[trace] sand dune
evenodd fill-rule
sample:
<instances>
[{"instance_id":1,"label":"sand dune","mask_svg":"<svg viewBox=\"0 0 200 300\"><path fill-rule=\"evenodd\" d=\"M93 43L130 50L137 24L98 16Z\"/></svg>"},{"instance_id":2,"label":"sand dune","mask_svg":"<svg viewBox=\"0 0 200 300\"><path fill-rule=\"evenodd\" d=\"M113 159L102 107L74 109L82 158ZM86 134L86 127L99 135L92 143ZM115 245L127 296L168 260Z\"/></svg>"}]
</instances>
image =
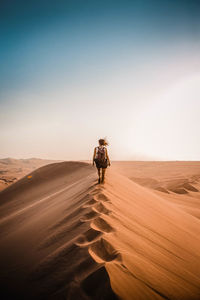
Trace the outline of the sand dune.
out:
<instances>
[{"instance_id":1,"label":"sand dune","mask_svg":"<svg viewBox=\"0 0 200 300\"><path fill-rule=\"evenodd\" d=\"M87 164L77 162L64 162L45 166L33 172L31 180L25 177L7 188L0 193L0 259L1 293L3 297L14 299L18 298L23 299L102 299L112 299L116 298L110 287L109 277L103 264L96 263L90 255L86 244L99 236L100 232L90 228L90 219L99 213L93 210L91 201L93 197L89 192L94 189L96 176L94 168ZM97 206L97 210L102 208ZM94 290L89 287L94 286Z\"/></svg>"},{"instance_id":2,"label":"sand dune","mask_svg":"<svg viewBox=\"0 0 200 300\"><path fill-rule=\"evenodd\" d=\"M105 186L105 193L112 204L113 219L112 226L117 229L114 234L109 236L109 241L120 255L121 261L106 266L110 276L113 290L123 299L199 299L200 287L200 281L199 277L200 267L199 255L200 235L200 224L199 220L172 205L159 196L121 176L110 174L108 183ZM110 217L106 217L109 224L111 222Z\"/></svg>"},{"instance_id":3,"label":"sand dune","mask_svg":"<svg viewBox=\"0 0 200 300\"><path fill-rule=\"evenodd\" d=\"M11 184L15 182L27 174L40 167L51 163L58 162L58 161L53 160L41 159L37 158L21 159L7 158L3 158L5 159L0 159L0 190L2 190Z\"/></svg>"},{"instance_id":4,"label":"sand dune","mask_svg":"<svg viewBox=\"0 0 200 300\"><path fill-rule=\"evenodd\" d=\"M0 193L0 262L1 292L4 297L27 299L143 299L175 299L196 300L200 298L200 262L199 258L200 234L200 220L194 215L198 210L198 197L192 194L199 195L191 186L199 190L198 183L187 182L184 187L188 194L180 194L172 191L167 187L159 186L168 192L156 190L150 186L143 186L124 176L117 173L115 168L108 170L106 183L102 185L96 185L96 171L90 164L78 162L63 162L45 166L34 171L31 178L24 177ZM160 179L152 177L151 184L156 184ZM187 206L188 198L193 200L192 206ZM150 185L149 181L145 179L146 184ZM184 201L180 201L180 197L184 197Z\"/></svg>"},{"instance_id":5,"label":"sand dune","mask_svg":"<svg viewBox=\"0 0 200 300\"><path fill-rule=\"evenodd\" d=\"M149 188L171 203L177 205L184 210L189 213L196 217L200 218L200 162L179 161L161 162L113 162L113 169L118 172L127 177L133 181L141 185Z\"/></svg>"}]
</instances>

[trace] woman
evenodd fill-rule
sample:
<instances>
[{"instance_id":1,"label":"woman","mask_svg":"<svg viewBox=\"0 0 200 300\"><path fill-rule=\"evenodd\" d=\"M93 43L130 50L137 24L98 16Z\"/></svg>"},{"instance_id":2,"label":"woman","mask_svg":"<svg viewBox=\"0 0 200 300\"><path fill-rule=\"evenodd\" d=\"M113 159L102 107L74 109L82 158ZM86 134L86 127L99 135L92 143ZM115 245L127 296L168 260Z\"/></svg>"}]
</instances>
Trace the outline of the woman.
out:
<instances>
[{"instance_id":1,"label":"woman","mask_svg":"<svg viewBox=\"0 0 200 300\"><path fill-rule=\"evenodd\" d=\"M97 171L98 169L98 174L99 178L98 179L98 183L104 183L105 176L105 172L108 165L110 166L110 162L106 146L108 145L108 144L105 139L99 139L99 146L94 148L93 162L93 166L95 162L96 163ZM102 180L101 177L101 169L102 171Z\"/></svg>"}]
</instances>

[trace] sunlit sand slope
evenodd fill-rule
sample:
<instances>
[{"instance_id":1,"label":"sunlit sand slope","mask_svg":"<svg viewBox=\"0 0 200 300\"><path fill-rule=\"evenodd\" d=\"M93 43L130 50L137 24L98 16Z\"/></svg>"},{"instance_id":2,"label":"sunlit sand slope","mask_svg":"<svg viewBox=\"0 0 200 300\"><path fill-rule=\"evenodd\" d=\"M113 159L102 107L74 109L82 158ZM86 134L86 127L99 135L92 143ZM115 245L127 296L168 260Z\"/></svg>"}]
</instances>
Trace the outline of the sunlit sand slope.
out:
<instances>
[{"instance_id":1,"label":"sunlit sand slope","mask_svg":"<svg viewBox=\"0 0 200 300\"><path fill-rule=\"evenodd\" d=\"M103 241L98 245L91 247L90 252L96 261L105 261L106 265L111 281L111 285L116 294L123 299L200 299L200 221L151 191L118 174L110 172L103 190L100 196L108 201L106 206L112 213L102 218L112 228L112 232L104 234ZM103 244L108 248L107 253L103 248Z\"/></svg>"},{"instance_id":2,"label":"sunlit sand slope","mask_svg":"<svg viewBox=\"0 0 200 300\"><path fill-rule=\"evenodd\" d=\"M152 190L156 193L167 200L172 204L176 205L180 208L194 216L200 219L200 161L133 161L129 162L113 162L113 170L120 173L135 182Z\"/></svg>"}]
</instances>

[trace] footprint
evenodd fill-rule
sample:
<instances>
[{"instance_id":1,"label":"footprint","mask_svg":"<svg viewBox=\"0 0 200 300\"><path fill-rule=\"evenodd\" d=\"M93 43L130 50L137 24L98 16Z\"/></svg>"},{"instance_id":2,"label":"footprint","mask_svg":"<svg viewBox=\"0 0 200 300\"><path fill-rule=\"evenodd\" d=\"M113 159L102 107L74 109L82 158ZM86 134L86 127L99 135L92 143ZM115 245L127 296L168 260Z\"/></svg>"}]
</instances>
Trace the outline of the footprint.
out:
<instances>
[{"instance_id":1,"label":"footprint","mask_svg":"<svg viewBox=\"0 0 200 300\"><path fill-rule=\"evenodd\" d=\"M166 189L162 187L159 187L155 188L155 190L165 193L169 194L169 191Z\"/></svg>"},{"instance_id":2,"label":"footprint","mask_svg":"<svg viewBox=\"0 0 200 300\"><path fill-rule=\"evenodd\" d=\"M85 208L92 206L98 202L93 198L92 199L86 202L83 206Z\"/></svg>"},{"instance_id":3,"label":"footprint","mask_svg":"<svg viewBox=\"0 0 200 300\"><path fill-rule=\"evenodd\" d=\"M93 229L100 230L100 231L108 233L111 232L115 231L113 227L106 222L103 218L99 217L97 218L93 221L92 220L91 226Z\"/></svg>"},{"instance_id":4,"label":"footprint","mask_svg":"<svg viewBox=\"0 0 200 300\"><path fill-rule=\"evenodd\" d=\"M194 187L194 186L189 183L184 183L183 186L184 188L190 191L194 192L198 192L199 190Z\"/></svg>"},{"instance_id":5,"label":"footprint","mask_svg":"<svg viewBox=\"0 0 200 300\"><path fill-rule=\"evenodd\" d=\"M102 191L102 189L100 188L98 188L89 193L92 195L95 195L101 193Z\"/></svg>"},{"instance_id":6,"label":"footprint","mask_svg":"<svg viewBox=\"0 0 200 300\"><path fill-rule=\"evenodd\" d=\"M97 203L93 208L94 210L100 213L108 215L108 214L112 212L106 208L101 202Z\"/></svg>"},{"instance_id":7,"label":"footprint","mask_svg":"<svg viewBox=\"0 0 200 300\"><path fill-rule=\"evenodd\" d=\"M110 202L107 196L106 196L102 193L97 194L95 197L98 201L99 200L106 202Z\"/></svg>"},{"instance_id":8,"label":"footprint","mask_svg":"<svg viewBox=\"0 0 200 300\"><path fill-rule=\"evenodd\" d=\"M90 245L89 250L89 251L91 255L96 261L100 263L105 262L110 262L114 260L121 262L122 260L121 254L107 241L103 238L101 238L101 239L97 241Z\"/></svg>"},{"instance_id":9,"label":"footprint","mask_svg":"<svg viewBox=\"0 0 200 300\"><path fill-rule=\"evenodd\" d=\"M188 191L182 188L175 188L173 189L174 188L170 189L169 190L177 194L187 194L188 192Z\"/></svg>"},{"instance_id":10,"label":"footprint","mask_svg":"<svg viewBox=\"0 0 200 300\"><path fill-rule=\"evenodd\" d=\"M76 243L77 245L86 246L92 242L93 242L97 240L101 237L103 233L99 231L92 228L91 228L79 237L78 238L76 241Z\"/></svg>"},{"instance_id":11,"label":"footprint","mask_svg":"<svg viewBox=\"0 0 200 300\"><path fill-rule=\"evenodd\" d=\"M81 218L79 219L83 222L88 221L96 218L96 217L100 214L94 211L92 211L86 214Z\"/></svg>"}]
</instances>

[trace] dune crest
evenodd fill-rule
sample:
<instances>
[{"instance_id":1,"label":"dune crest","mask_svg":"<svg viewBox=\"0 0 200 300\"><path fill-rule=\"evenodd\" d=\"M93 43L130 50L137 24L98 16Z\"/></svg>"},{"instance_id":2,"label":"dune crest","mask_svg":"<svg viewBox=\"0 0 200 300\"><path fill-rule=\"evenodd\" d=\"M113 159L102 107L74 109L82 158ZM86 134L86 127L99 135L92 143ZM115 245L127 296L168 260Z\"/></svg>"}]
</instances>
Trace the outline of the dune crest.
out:
<instances>
[{"instance_id":1,"label":"dune crest","mask_svg":"<svg viewBox=\"0 0 200 300\"><path fill-rule=\"evenodd\" d=\"M60 162L59 161L43 159L35 158L24 159L4 158L5 159L0 159L0 190L2 190L6 188L11 184L15 182L24 176L28 174L34 170L42 166L56 162Z\"/></svg>"}]
</instances>

